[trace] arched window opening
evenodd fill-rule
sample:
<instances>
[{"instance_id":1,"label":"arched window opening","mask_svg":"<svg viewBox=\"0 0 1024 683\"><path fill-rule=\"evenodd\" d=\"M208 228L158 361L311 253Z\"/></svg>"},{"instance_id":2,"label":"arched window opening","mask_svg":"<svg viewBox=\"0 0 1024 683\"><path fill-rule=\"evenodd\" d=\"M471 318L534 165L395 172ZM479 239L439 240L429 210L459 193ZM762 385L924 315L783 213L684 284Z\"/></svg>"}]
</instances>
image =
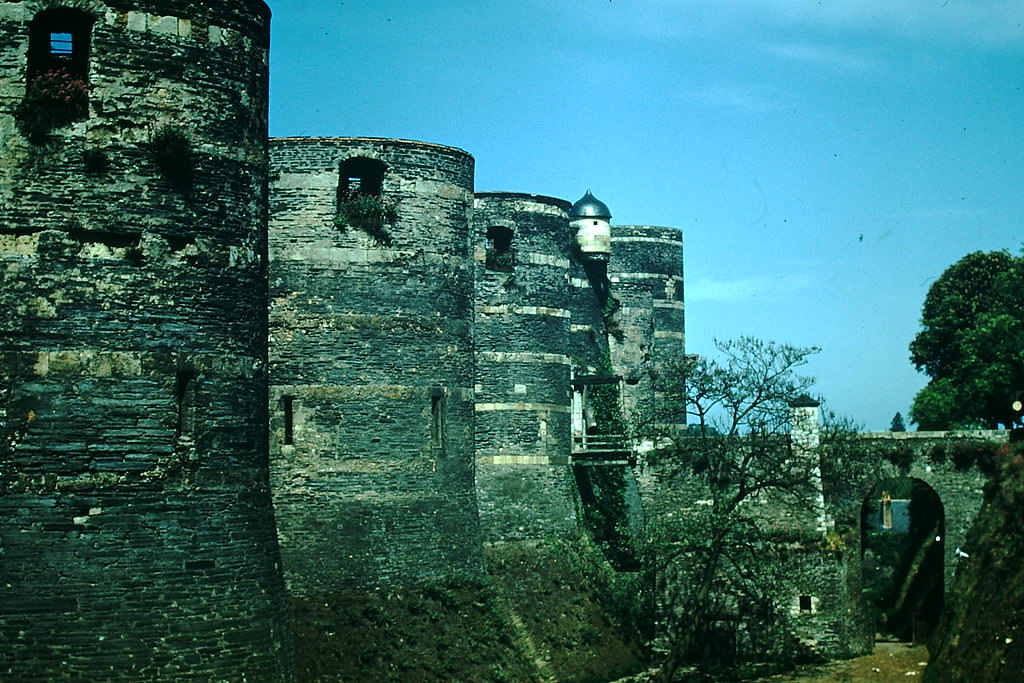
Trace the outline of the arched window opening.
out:
<instances>
[{"instance_id":1,"label":"arched window opening","mask_svg":"<svg viewBox=\"0 0 1024 683\"><path fill-rule=\"evenodd\" d=\"M339 167L338 202L349 200L358 195L378 197L382 194L383 183L386 167L384 163L378 160L362 157L355 157L343 161Z\"/></svg>"},{"instance_id":2,"label":"arched window opening","mask_svg":"<svg viewBox=\"0 0 1024 683\"><path fill-rule=\"evenodd\" d=\"M513 270L515 265L512 243L514 234L511 228L495 225L487 228L486 235L486 269L506 272Z\"/></svg>"},{"instance_id":3,"label":"arched window opening","mask_svg":"<svg viewBox=\"0 0 1024 683\"><path fill-rule=\"evenodd\" d=\"M60 8L39 12L29 24L29 44L26 74L26 95L18 113L21 130L28 135L45 134L56 128L85 117L88 113L89 67L91 32L94 17L76 9Z\"/></svg>"}]
</instances>

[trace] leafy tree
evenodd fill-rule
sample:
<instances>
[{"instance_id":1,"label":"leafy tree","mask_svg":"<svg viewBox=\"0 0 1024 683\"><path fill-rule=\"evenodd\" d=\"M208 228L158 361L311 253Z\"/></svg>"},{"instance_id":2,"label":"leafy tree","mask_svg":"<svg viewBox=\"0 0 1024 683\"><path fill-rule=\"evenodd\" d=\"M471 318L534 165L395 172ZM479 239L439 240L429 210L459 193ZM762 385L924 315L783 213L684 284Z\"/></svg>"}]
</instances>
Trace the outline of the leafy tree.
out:
<instances>
[{"instance_id":1,"label":"leafy tree","mask_svg":"<svg viewBox=\"0 0 1024 683\"><path fill-rule=\"evenodd\" d=\"M997 428L1001 425L1012 427L1016 418L1012 406L1013 400L1024 387L1024 257L1014 257L1006 251L970 253L944 272L929 290L922 311L922 328L910 345L912 363L932 379L915 397L911 412L911 419L922 429L945 429L965 427Z\"/></svg>"},{"instance_id":2,"label":"leafy tree","mask_svg":"<svg viewBox=\"0 0 1024 683\"><path fill-rule=\"evenodd\" d=\"M781 612L772 597L781 578L772 573L777 564L764 559L776 549L765 542L758 518L745 514L744 503L764 495L806 500L813 492L818 466L816 459L795 457L788 438L790 401L809 391L813 380L796 373L817 348L799 348L746 337L733 341L715 343L721 359L688 356L669 360L655 381L664 398L644 431L657 447L650 460L685 497L698 490L704 504L696 507L690 500L686 514L658 515L658 527L651 530L647 552L656 572L669 577L660 591L668 607L668 629L672 647L656 679L668 681L684 660L702 657L709 634L707 627L723 609L739 604L762 613ZM689 430L655 429L653 425L678 424L684 412L692 426ZM772 622L766 615L758 623Z\"/></svg>"}]
</instances>

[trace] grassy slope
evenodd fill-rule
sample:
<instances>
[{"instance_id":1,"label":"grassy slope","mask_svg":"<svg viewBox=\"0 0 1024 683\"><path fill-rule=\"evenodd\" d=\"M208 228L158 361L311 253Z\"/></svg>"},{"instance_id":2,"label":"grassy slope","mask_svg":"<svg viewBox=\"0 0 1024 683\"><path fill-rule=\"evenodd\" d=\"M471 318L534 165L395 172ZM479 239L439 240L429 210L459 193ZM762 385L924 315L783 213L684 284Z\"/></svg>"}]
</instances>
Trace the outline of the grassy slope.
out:
<instances>
[{"instance_id":1,"label":"grassy slope","mask_svg":"<svg viewBox=\"0 0 1024 683\"><path fill-rule=\"evenodd\" d=\"M615 606L635 603L636 592L628 590L610 598L626 579L616 576L586 542L504 544L488 549L489 577L461 577L400 589L327 595L292 600L292 625L302 681L607 681L636 670L644 663L635 633L621 625L629 616Z\"/></svg>"},{"instance_id":2,"label":"grassy slope","mask_svg":"<svg viewBox=\"0 0 1024 683\"><path fill-rule=\"evenodd\" d=\"M1014 451L1000 453L997 457L996 471L986 490L986 499L970 534L967 549L970 556L961 560L950 594L951 599L936 636L930 646L933 656L925 676L929 683L963 682L1019 681L1024 674L1024 534L1024 447L1018 445Z\"/></svg>"}]
</instances>

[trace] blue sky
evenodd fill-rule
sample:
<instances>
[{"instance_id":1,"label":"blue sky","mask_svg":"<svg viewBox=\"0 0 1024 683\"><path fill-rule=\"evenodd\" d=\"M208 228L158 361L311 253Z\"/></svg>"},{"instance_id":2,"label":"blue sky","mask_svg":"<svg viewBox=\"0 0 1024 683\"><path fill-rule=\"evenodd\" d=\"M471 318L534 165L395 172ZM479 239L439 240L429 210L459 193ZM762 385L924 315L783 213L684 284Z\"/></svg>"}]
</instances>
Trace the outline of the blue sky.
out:
<instances>
[{"instance_id":1,"label":"blue sky","mask_svg":"<svg viewBox=\"0 0 1024 683\"><path fill-rule=\"evenodd\" d=\"M959 258L972 251L1006 249L1020 254L1024 242L1024 2L1016 0L364 0L272 0L271 136L383 136L429 141L463 148L476 158L476 189L529 192L576 200L589 188L612 209L614 223L673 226L684 231L687 352L709 353L715 340L745 335L822 349L807 369L830 408L870 429L886 429L897 410L907 415L914 395L927 380L910 365L907 346L918 330L920 310L930 283Z\"/></svg>"}]
</instances>

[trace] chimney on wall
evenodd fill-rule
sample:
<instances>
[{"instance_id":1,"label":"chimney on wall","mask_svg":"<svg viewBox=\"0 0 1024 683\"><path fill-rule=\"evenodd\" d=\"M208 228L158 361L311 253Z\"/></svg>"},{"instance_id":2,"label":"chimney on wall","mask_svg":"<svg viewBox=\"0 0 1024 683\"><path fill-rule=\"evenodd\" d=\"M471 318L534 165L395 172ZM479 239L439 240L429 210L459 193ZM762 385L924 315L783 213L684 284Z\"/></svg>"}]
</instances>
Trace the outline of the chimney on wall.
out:
<instances>
[{"instance_id":1,"label":"chimney on wall","mask_svg":"<svg viewBox=\"0 0 1024 683\"><path fill-rule=\"evenodd\" d=\"M789 403L790 410L791 436L794 450L803 453L817 448L820 441L819 414L820 403L806 394L803 394Z\"/></svg>"}]
</instances>

